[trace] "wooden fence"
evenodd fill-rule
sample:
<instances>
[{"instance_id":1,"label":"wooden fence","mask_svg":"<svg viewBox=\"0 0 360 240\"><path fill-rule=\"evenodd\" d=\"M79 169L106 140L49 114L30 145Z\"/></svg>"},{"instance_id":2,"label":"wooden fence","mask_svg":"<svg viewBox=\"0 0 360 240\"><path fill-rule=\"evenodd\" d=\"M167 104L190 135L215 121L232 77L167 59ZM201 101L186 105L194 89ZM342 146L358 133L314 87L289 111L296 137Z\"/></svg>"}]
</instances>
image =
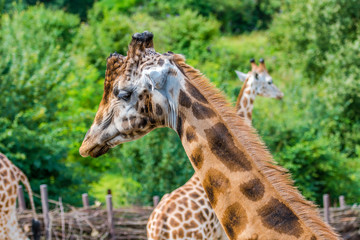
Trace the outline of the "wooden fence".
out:
<instances>
[{"instance_id":1,"label":"wooden fence","mask_svg":"<svg viewBox=\"0 0 360 240\"><path fill-rule=\"evenodd\" d=\"M49 200L48 198L46 185L40 185L41 192L42 212L38 217L42 225L42 235L43 239L54 239L58 240L79 239L87 240L104 239L118 240L120 239L139 240L146 239L146 226L147 220L154 207L137 207L113 209L111 192L109 189L106 198L106 207L96 206L90 206L87 193L82 194L83 208L78 208L62 203L61 197L59 201ZM344 196L340 196L339 201L340 207L330 207L330 197L326 193L323 198L324 204L324 208L320 209L320 213L326 222L333 226L342 236L346 240L360 240L360 206L355 205L351 206L346 206ZM32 219L31 211L25 209L25 204L24 195L21 188L19 188L18 197L19 212L18 216L20 224L31 238L31 232L29 227ZM156 196L153 198L154 206L157 206L160 197ZM52 210L49 210L49 203L53 205Z\"/></svg>"}]
</instances>

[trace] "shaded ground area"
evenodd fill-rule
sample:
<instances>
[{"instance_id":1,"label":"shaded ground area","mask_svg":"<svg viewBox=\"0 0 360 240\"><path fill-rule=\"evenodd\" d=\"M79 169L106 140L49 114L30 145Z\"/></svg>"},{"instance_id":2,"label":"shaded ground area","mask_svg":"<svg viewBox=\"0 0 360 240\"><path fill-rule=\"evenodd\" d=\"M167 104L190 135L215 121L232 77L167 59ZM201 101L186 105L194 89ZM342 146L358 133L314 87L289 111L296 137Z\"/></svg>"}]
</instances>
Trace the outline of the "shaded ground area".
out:
<instances>
[{"instance_id":1,"label":"shaded ground area","mask_svg":"<svg viewBox=\"0 0 360 240\"><path fill-rule=\"evenodd\" d=\"M59 209L55 209L50 212L50 224L52 239L81 239L86 240L111 239L109 232L108 217L106 209L93 207L89 209L74 208L67 212L62 213ZM151 207L130 208L114 209L114 230L116 240L124 239L135 240L139 240L146 239L146 226L147 220L152 210ZM24 211L17 216L21 225L27 233L30 238L31 236L30 227L32 216L30 211ZM38 215L42 224L42 230L44 228L42 215Z\"/></svg>"},{"instance_id":2,"label":"shaded ground area","mask_svg":"<svg viewBox=\"0 0 360 240\"><path fill-rule=\"evenodd\" d=\"M105 209L98 207L92 207L88 209L80 208L72 208L67 212L62 213L59 207L50 212L50 222L52 239L82 239L87 240L110 239L107 213ZM147 220L152 210L152 207L134 207L130 208L114 209L114 217L115 239L141 240L146 238L146 226ZM360 240L360 206L354 206L342 209L338 208L331 208L330 219L331 224L342 236L346 240ZM19 220L20 224L27 232L29 237L31 237L30 226L32 216L30 211L25 211L19 214ZM42 224L44 219L39 215Z\"/></svg>"}]
</instances>

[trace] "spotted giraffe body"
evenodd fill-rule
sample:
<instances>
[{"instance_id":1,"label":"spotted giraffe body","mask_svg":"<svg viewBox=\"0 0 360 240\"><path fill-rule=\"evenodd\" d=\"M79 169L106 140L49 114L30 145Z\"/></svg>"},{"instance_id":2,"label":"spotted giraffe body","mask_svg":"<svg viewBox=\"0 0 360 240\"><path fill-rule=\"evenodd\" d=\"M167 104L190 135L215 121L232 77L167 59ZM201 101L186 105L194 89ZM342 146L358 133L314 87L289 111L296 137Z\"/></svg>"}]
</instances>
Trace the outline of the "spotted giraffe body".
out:
<instances>
[{"instance_id":1,"label":"spotted giraffe body","mask_svg":"<svg viewBox=\"0 0 360 240\"><path fill-rule=\"evenodd\" d=\"M168 239L192 239L196 240L209 239L227 240L228 239L217 217L201 184L200 180L195 173L189 181L183 186L175 190L169 196L162 199L152 213L149 218L147 226L147 235L149 240ZM236 106L237 114L244 118L247 124L251 124L253 106L255 98L258 95L280 99L283 97L283 93L274 85L271 77L268 73L265 66L264 60L260 58L260 65L257 66L254 59L251 59L252 70L247 74L236 71L238 76L244 83L239 93ZM192 130L186 132L186 137L190 138L196 135Z\"/></svg>"},{"instance_id":2,"label":"spotted giraffe body","mask_svg":"<svg viewBox=\"0 0 360 240\"><path fill-rule=\"evenodd\" d=\"M23 240L28 239L20 227L17 220L16 213L16 202L18 186L20 180L24 185L28 192L35 222L37 218L35 211L35 208L32 196L32 191L28 180L24 173L14 165L11 162L6 156L0 153L0 240ZM39 239L38 233L40 232L36 228L35 235L35 239Z\"/></svg>"},{"instance_id":3,"label":"spotted giraffe body","mask_svg":"<svg viewBox=\"0 0 360 240\"><path fill-rule=\"evenodd\" d=\"M183 56L171 53L159 54L153 49L152 34L148 32L134 34L126 56L120 56L122 63L115 72L107 71L104 87L104 94L94 121L80 148L80 154L84 157L89 156L98 157L117 145L140 138L154 129L161 127L170 127L176 131L216 214L229 239L286 239L290 240L301 239L339 239L338 235L323 221L312 203L305 200L293 184L285 170L274 163L272 157L255 132L235 111L227 102L221 93L213 87L199 71L186 64ZM193 131L193 136L189 138L185 135L187 131ZM108 61L108 70L110 67L111 57Z\"/></svg>"},{"instance_id":4,"label":"spotted giraffe body","mask_svg":"<svg viewBox=\"0 0 360 240\"><path fill-rule=\"evenodd\" d=\"M198 177L194 174L190 180L184 185L163 198L159 203L150 216L147 228L148 239L160 240L171 239L211 239L218 240L227 239L226 235L222 228L220 223L217 218L215 213L212 209L205 192Z\"/></svg>"}]
</instances>

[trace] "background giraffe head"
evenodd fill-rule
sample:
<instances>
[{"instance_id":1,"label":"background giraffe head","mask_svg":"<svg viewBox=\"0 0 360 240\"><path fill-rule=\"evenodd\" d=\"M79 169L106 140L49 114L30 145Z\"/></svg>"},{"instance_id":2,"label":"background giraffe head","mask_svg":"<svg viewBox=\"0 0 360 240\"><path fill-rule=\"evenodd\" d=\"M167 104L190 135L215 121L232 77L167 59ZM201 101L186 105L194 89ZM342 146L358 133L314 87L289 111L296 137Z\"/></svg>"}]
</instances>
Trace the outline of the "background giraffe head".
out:
<instances>
[{"instance_id":1,"label":"background giraffe head","mask_svg":"<svg viewBox=\"0 0 360 240\"><path fill-rule=\"evenodd\" d=\"M107 65L103 97L100 103L94 122L85 137L80 150L81 156L88 156L97 157L105 153L111 148L119 144L137 139L145 135L155 128L167 126L174 128L176 124L177 108L177 99L180 86L178 81L174 81L181 73L172 60L174 54L170 52L163 54L156 53L153 47L153 33L146 32L133 34L126 57L116 53L110 55L107 60Z\"/></svg>"},{"instance_id":2,"label":"background giraffe head","mask_svg":"<svg viewBox=\"0 0 360 240\"><path fill-rule=\"evenodd\" d=\"M259 65L256 65L254 58L250 60L252 70L246 74L242 72L238 71L235 71L237 75L241 81L245 81L245 84L252 85L253 85L253 89L255 89L255 95L258 95L266 97L273 98L282 99L284 94L280 91L274 83L272 78L268 72L266 68L264 59L262 57L259 61Z\"/></svg>"}]
</instances>

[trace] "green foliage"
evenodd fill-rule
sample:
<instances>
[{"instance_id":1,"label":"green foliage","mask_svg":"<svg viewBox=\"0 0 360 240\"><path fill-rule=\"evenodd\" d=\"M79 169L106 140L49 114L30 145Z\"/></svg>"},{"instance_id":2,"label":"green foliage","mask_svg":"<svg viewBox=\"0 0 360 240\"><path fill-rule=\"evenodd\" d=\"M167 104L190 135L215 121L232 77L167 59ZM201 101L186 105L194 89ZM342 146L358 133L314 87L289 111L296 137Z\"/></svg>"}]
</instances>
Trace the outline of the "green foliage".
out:
<instances>
[{"instance_id":1,"label":"green foliage","mask_svg":"<svg viewBox=\"0 0 360 240\"><path fill-rule=\"evenodd\" d=\"M162 35L166 36L163 41L163 43L167 49L171 49L171 51L184 54L189 57L195 57L201 53L206 51L206 49L214 38L218 36L219 30L219 23L215 19L211 18L206 18L201 16L194 12L188 10L183 12L178 16L172 16L162 21L160 26ZM157 34L160 35L160 32Z\"/></svg>"},{"instance_id":2,"label":"green foliage","mask_svg":"<svg viewBox=\"0 0 360 240\"><path fill-rule=\"evenodd\" d=\"M107 154L96 159L79 157L78 149L87 130L92 122L102 95L106 58L112 52L117 51L125 56L132 33L149 30L154 33L155 46L158 52L171 51L185 55L189 64L199 69L227 94L231 102L235 101L242 84L236 77L234 70L246 71L250 69L249 59L263 57L275 84L286 94L282 101L257 97L253 115L253 124L273 153L277 162L289 169L296 184L305 196L321 204L322 193L330 192L333 198L344 193L349 201L359 201L360 133L359 106L360 70L359 6L353 1L334 0L316 1L282 1L282 13L277 15L274 23L269 31L231 36L221 36L219 29L229 32L241 32L259 28L266 28L280 8L280 0L252 1L165 1L161 0L145 1L134 0L120 1L106 0L98 1L85 18L83 14L93 1L86 1L83 6L77 7L81 2L64 0L51 2L26 9L26 5L33 5L36 1L22 1L23 4L12 5L14 1L0 1L1 20L0 25L0 90L2 94L0 105L0 150L10 157L29 177L33 186L43 183L49 184L51 199L62 195L65 201L74 204L80 204L80 192L89 191L91 197L104 201L106 189L112 189L116 205L149 204L153 195L162 195L175 189L187 181L193 175L193 170L176 133L168 129L159 129L136 141L124 144L113 149ZM62 11L54 11L47 8L59 8L79 14L86 23L80 23L80 18Z\"/></svg>"},{"instance_id":3,"label":"green foliage","mask_svg":"<svg viewBox=\"0 0 360 240\"><path fill-rule=\"evenodd\" d=\"M360 44L360 7L357 1L329 0L321 1L312 1L288 1L283 7L284 12L276 18L270 32L271 40L276 49L283 51L287 56L287 67L298 69L302 73L296 83L309 89L311 84L319 90L311 92L312 96L303 91L302 95L309 96L305 104L312 106L306 110L312 112L309 118L302 116L303 120L308 121L308 130L316 138L304 140L311 141L311 146L300 142L298 146L313 147L314 157L319 160L328 158L327 165L330 168L319 175L326 186L322 186L318 178L312 179L314 189L316 181L324 191L330 192L336 196L342 192L354 199L359 199L359 176L356 172L360 165L360 157L357 150L360 145L360 139L358 133L360 129L359 106L360 73L359 69L360 52L359 48ZM321 150L319 143L326 147L327 154ZM314 195L315 191L308 186L308 191ZM320 196L316 196L316 200L320 201ZM317 170L322 168L315 165ZM335 179L339 179L337 185ZM302 132L296 135L301 136Z\"/></svg>"},{"instance_id":4,"label":"green foliage","mask_svg":"<svg viewBox=\"0 0 360 240\"><path fill-rule=\"evenodd\" d=\"M191 9L197 12L201 15L207 17L214 15L219 22L220 20L223 31L237 33L247 31L249 31L260 28L261 29L266 28L271 21L275 12L279 11L280 1L278 0L255 1L249 0L242 1L238 0L225 0L221 1L213 0L202 1L194 0L185 0L181 1L173 0L154 0L150 1L144 1L140 9L147 12L152 16L159 18L165 18L171 15L176 15L181 13L185 9Z\"/></svg>"},{"instance_id":5,"label":"green foliage","mask_svg":"<svg viewBox=\"0 0 360 240\"><path fill-rule=\"evenodd\" d=\"M58 0L54 1L44 0L0 0L0 14L2 11L11 11L11 10L15 4L18 8L24 8L28 6L36 5L40 3L44 4L47 7L53 9L60 9L65 10L70 13L77 14L78 14L81 19L85 20L87 12L92 6L95 1L96 0Z\"/></svg>"},{"instance_id":6,"label":"green foliage","mask_svg":"<svg viewBox=\"0 0 360 240\"><path fill-rule=\"evenodd\" d=\"M66 151L69 143L62 137L62 122L58 113L67 109L62 103L66 97L66 91L74 86L67 78L74 71L73 62L67 50L76 32L74 28L79 27L79 19L73 15L68 15L61 11L50 11L41 6L22 12L14 12L11 16L6 14L1 17L0 43L1 67L0 82L1 100L0 105L1 112L0 123L0 151L5 154L32 179L32 184L38 186L42 183L48 183L50 187L50 195L53 196L70 190L62 186L69 186L76 182L76 178L69 172L65 170L67 166L61 161L67 156Z\"/></svg>"},{"instance_id":7,"label":"green foliage","mask_svg":"<svg viewBox=\"0 0 360 240\"><path fill-rule=\"evenodd\" d=\"M285 93L285 97L280 103L280 108L273 104L277 100L257 99L254 114L254 126L259 130L265 141L274 154L276 161L289 170L296 185L306 197L318 203L322 203L322 194L327 193L331 193L333 198L337 198L340 195L345 195L349 201L357 201L360 193L358 188L356 187L358 179L355 167L351 166L352 160L348 159L345 154L340 151L340 144L339 139L335 136L326 136L327 122L329 115L326 106L317 99L312 97L319 94L318 90L309 88L307 85L299 85L299 79L295 78L286 88L281 88Z\"/></svg>"},{"instance_id":8,"label":"green foliage","mask_svg":"<svg viewBox=\"0 0 360 240\"><path fill-rule=\"evenodd\" d=\"M188 10L177 16L172 16L160 21L153 18L145 14L136 14L130 17L117 12L104 9L101 5L97 4L92 11L89 12L89 25L83 25L80 31L77 43L77 51L81 54L86 56L90 63L95 65L100 71L102 75L105 71L104 59L112 52L117 51L125 55L126 53L129 40L134 32L141 32L150 28L155 36L155 45L159 52L171 49L175 52L183 53L190 57L197 56L202 52L204 52L214 38L218 36L219 23L214 19L208 19Z\"/></svg>"},{"instance_id":9,"label":"green foliage","mask_svg":"<svg viewBox=\"0 0 360 240\"><path fill-rule=\"evenodd\" d=\"M328 120L328 130L329 134L336 134L341 139L340 143L344 151L351 157L356 156L355 151L355 145L359 144L359 138L355 136L360 124L358 103L360 103L359 95L358 91L360 84L359 60L360 56L359 46L360 42L360 7L356 1L328 0L326 1L312 1L292 2L287 4L284 12L276 21L272 30L272 40L278 48L282 48L290 54L291 58L289 62L294 66L301 69L303 73L311 83L321 85L323 90L321 94L322 103L327 105L330 117ZM298 26L296 29L292 26Z\"/></svg>"},{"instance_id":10,"label":"green foliage","mask_svg":"<svg viewBox=\"0 0 360 240\"><path fill-rule=\"evenodd\" d=\"M159 129L146 136L133 142L125 143L121 148L119 157L122 159L121 168L126 169L131 169L131 173L129 173L137 182L141 183L143 191L138 193L146 204L151 202L152 196L157 195L161 196L166 193L170 192L187 181L191 177L194 172L186 155L179 138L175 132L168 129Z\"/></svg>"},{"instance_id":11,"label":"green foliage","mask_svg":"<svg viewBox=\"0 0 360 240\"><path fill-rule=\"evenodd\" d=\"M82 25L77 40L77 51L82 55L86 57L89 63L93 64L96 68L101 69L101 74L104 74L106 65L104 60L109 54L115 50L122 53L126 52L128 43L131 38L132 27L132 23L130 19L124 15L113 12L106 11L99 7L99 5L95 5L95 8L90 11L88 17L89 21L89 25Z\"/></svg>"},{"instance_id":12,"label":"green foliage","mask_svg":"<svg viewBox=\"0 0 360 240\"><path fill-rule=\"evenodd\" d=\"M283 7L283 13L279 15L274 24L272 30L272 41L277 45L279 49L289 52L297 61L296 63L303 65L303 71L314 81L320 78L326 71L327 65L329 61L328 57L339 51L343 46L357 40L359 36L360 20L360 6L356 0L351 0L347 1L341 0L334 0L314 1L308 0L306 1L288 1ZM302 58L295 58L298 54L302 54Z\"/></svg>"},{"instance_id":13,"label":"green foliage","mask_svg":"<svg viewBox=\"0 0 360 240\"><path fill-rule=\"evenodd\" d=\"M107 193L107 189L111 189L113 198L113 203L115 208L122 206L126 206L134 204L138 199L138 193L142 191L141 185L130 178L125 178L121 176L117 173L112 174L108 174L101 177L99 181L92 184L90 192L89 191L90 196L94 197L105 204L105 197Z\"/></svg>"},{"instance_id":14,"label":"green foliage","mask_svg":"<svg viewBox=\"0 0 360 240\"><path fill-rule=\"evenodd\" d=\"M354 185L352 186L354 173L346 164L346 158L337 150L337 145L325 138L318 138L314 137L313 133L309 132L301 139L292 138L298 140L294 145L287 145L277 156L281 164L291 172L296 184L304 195L306 197L319 203L321 203L323 193L331 193L333 197L335 196L346 195L348 200L352 202L357 199L353 197L359 195L359 191L357 189L353 189Z\"/></svg>"},{"instance_id":15,"label":"green foliage","mask_svg":"<svg viewBox=\"0 0 360 240\"><path fill-rule=\"evenodd\" d=\"M102 10L118 12L125 13L127 13L133 10L141 1L139 0L124 0L120 1L114 0L102 0L96 3L98 5L94 8L101 8Z\"/></svg>"}]
</instances>

